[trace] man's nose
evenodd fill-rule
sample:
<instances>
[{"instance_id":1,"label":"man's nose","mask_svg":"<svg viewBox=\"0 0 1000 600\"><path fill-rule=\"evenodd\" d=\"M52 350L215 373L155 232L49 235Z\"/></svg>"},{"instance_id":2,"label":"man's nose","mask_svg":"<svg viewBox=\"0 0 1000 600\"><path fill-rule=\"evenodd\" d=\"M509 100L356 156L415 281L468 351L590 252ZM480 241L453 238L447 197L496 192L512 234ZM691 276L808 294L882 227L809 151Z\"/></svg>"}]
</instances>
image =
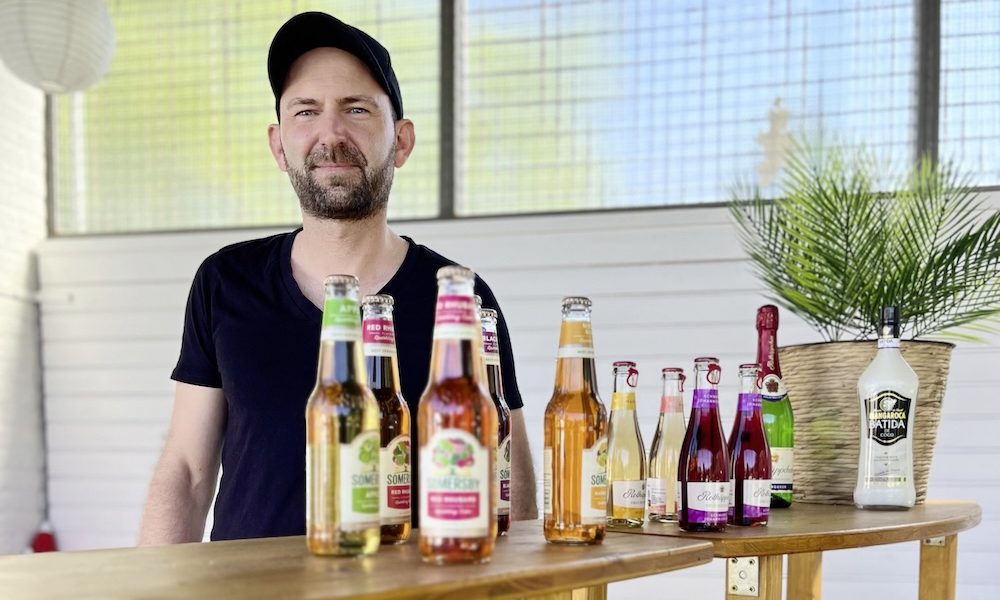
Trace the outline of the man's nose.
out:
<instances>
[{"instance_id":1,"label":"man's nose","mask_svg":"<svg viewBox=\"0 0 1000 600\"><path fill-rule=\"evenodd\" d=\"M348 136L347 121L339 111L334 110L332 111L324 111L319 120L319 142L325 144L329 147L333 147L346 140Z\"/></svg>"}]
</instances>

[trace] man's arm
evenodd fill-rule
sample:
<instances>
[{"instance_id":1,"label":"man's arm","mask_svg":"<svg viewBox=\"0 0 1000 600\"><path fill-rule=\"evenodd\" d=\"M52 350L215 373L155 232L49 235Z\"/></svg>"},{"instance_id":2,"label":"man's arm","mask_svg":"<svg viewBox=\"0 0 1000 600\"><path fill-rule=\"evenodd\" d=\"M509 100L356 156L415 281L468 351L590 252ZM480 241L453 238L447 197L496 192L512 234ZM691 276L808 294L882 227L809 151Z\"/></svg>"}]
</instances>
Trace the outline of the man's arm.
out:
<instances>
[{"instance_id":1,"label":"man's arm","mask_svg":"<svg viewBox=\"0 0 1000 600\"><path fill-rule=\"evenodd\" d=\"M530 448L522 409L512 409L510 413L511 437L511 468L512 520L533 520L538 518L538 513L536 497L536 482Z\"/></svg>"},{"instance_id":2,"label":"man's arm","mask_svg":"<svg viewBox=\"0 0 1000 600\"><path fill-rule=\"evenodd\" d=\"M178 383L176 387L174 406L168 436L151 481L142 519L138 544L142 546L188 542L200 542L203 538L206 516L215 491L226 412L225 398L221 389Z\"/></svg>"}]
</instances>

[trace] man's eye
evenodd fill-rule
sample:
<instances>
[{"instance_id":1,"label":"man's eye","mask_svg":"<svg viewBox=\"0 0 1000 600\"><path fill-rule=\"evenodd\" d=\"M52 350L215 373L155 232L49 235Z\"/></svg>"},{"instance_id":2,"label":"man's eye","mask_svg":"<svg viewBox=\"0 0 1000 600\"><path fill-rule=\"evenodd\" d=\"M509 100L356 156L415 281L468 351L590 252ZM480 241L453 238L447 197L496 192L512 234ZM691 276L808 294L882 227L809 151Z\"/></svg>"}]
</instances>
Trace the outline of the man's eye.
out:
<instances>
[{"instance_id":1,"label":"man's eye","mask_svg":"<svg viewBox=\"0 0 1000 600\"><path fill-rule=\"evenodd\" d=\"M349 107L349 112L352 114L367 114L371 111L359 106Z\"/></svg>"},{"instance_id":2,"label":"man's eye","mask_svg":"<svg viewBox=\"0 0 1000 600\"><path fill-rule=\"evenodd\" d=\"M304 109L306 110L299 111L295 113L295 116L312 116L316 114L316 111L311 109Z\"/></svg>"}]
</instances>

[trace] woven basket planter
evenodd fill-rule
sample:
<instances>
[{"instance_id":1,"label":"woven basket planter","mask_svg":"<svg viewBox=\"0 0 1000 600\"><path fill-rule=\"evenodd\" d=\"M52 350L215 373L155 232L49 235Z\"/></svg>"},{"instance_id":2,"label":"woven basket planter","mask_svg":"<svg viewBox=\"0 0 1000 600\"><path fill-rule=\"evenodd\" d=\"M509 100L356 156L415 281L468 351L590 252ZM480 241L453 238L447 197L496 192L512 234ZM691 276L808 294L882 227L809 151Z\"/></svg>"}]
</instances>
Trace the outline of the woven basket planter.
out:
<instances>
[{"instance_id":1,"label":"woven basket planter","mask_svg":"<svg viewBox=\"0 0 1000 600\"><path fill-rule=\"evenodd\" d=\"M874 341L835 342L779 347L779 358L784 380L794 412L794 502L827 504L853 504L853 493L856 483L859 448L860 407L857 392L857 381L873 358L878 346ZM924 503L953 345L939 342L905 341L901 345L902 355L919 377L916 418L913 444L916 503Z\"/></svg>"}]
</instances>

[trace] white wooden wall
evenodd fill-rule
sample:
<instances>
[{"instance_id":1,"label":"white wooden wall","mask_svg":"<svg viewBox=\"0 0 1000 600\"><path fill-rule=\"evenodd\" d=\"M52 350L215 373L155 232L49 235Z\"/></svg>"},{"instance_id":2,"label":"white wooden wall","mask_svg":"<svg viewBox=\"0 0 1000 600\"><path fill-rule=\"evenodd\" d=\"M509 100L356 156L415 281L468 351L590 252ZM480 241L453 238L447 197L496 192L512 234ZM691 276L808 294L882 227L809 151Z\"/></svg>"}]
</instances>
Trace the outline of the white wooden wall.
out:
<instances>
[{"instance_id":1,"label":"white wooden wall","mask_svg":"<svg viewBox=\"0 0 1000 600\"><path fill-rule=\"evenodd\" d=\"M41 371L38 358L38 313L35 296L37 282L32 251L46 236L46 186L44 128L44 94L17 80L0 62L0 113L3 117L3 132L0 136L0 288L0 553L21 552L29 542L42 517L44 497L43 457L41 420Z\"/></svg>"},{"instance_id":2,"label":"white wooden wall","mask_svg":"<svg viewBox=\"0 0 1000 600\"><path fill-rule=\"evenodd\" d=\"M594 299L594 333L604 393L610 395L610 362L626 358L638 361L645 442L650 442L658 404L658 372L666 364L690 368L695 355L718 355L723 363L723 417L729 427L735 407L735 365L755 357L754 309L764 301L724 209L705 208L560 216L548 216L399 224L395 229L482 273L498 296L511 327L519 378L538 476L543 412L551 390L562 296L582 294ZM135 538L146 485L167 427L173 388L169 375L178 353L184 303L193 271L204 256L227 243L270 234L270 230L49 240L41 249L42 320L53 515L65 549L131 545ZM955 353L932 482L931 497L975 499L984 506L984 524L960 537L959 598L998 598L989 563L1000 560L1000 467L1000 401L1000 342L993 345L961 347ZM916 598L917 544L829 553L824 564L827 598L894 596ZM700 568L611 586L613 598L720 598L724 564L717 562ZM784 314L779 340L789 344L819 340L800 322Z\"/></svg>"}]
</instances>

